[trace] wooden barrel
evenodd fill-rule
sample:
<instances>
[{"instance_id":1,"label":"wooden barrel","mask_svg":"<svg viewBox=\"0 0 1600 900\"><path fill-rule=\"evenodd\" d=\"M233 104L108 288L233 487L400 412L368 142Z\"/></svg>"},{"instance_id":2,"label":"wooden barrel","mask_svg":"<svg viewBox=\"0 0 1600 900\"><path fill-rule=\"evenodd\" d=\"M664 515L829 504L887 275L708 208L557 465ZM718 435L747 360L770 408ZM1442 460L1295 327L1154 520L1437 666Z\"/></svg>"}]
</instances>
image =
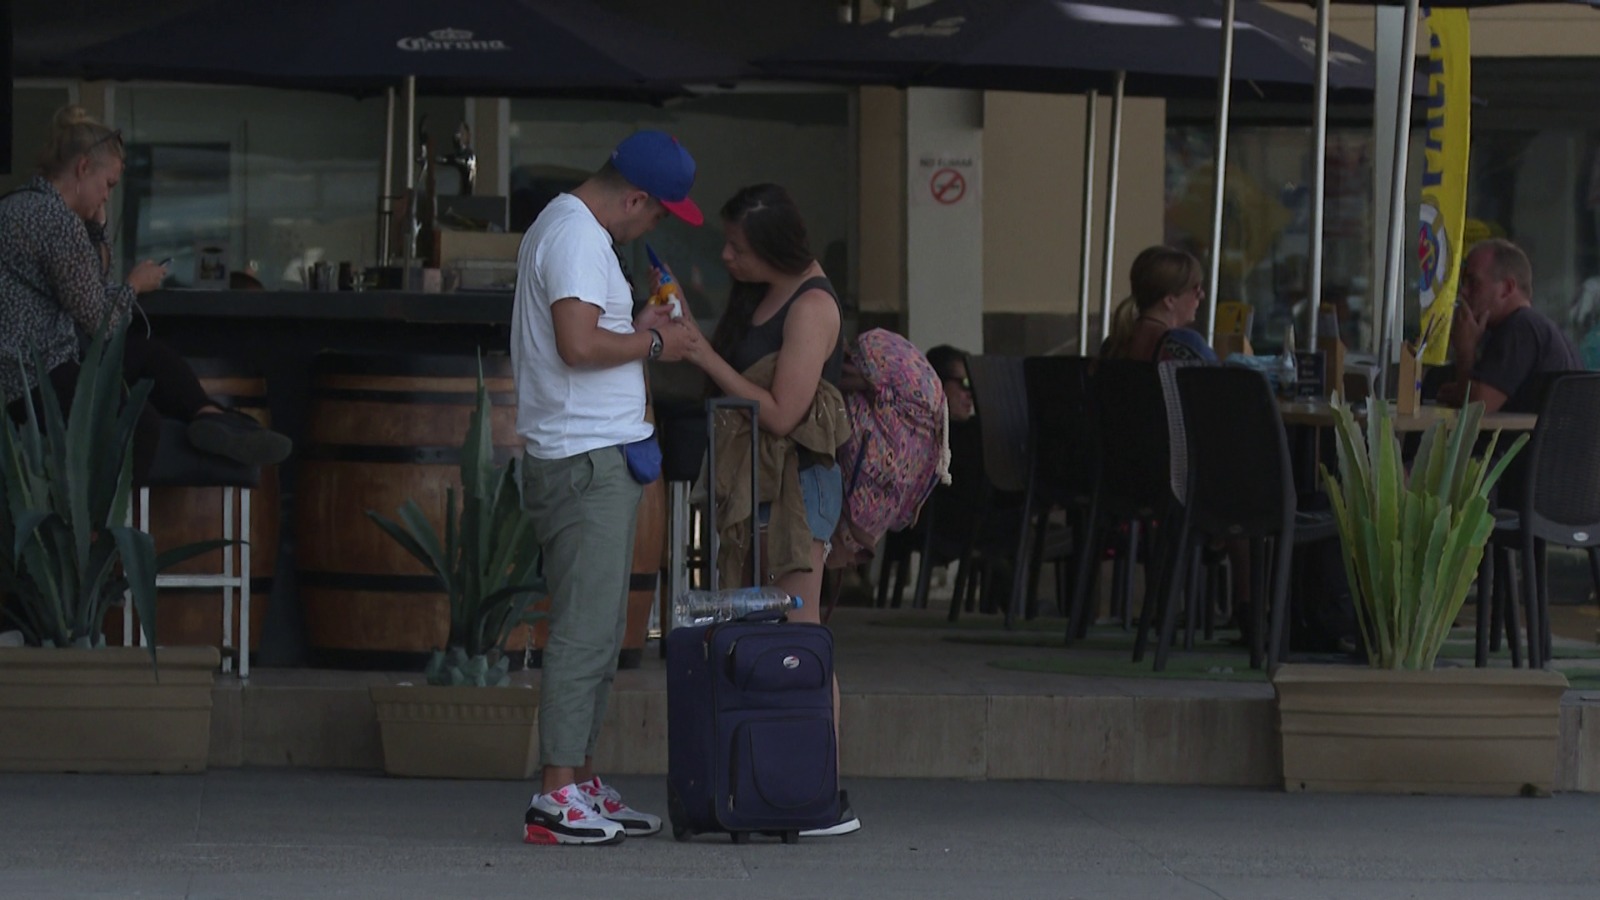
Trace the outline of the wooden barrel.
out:
<instances>
[{"instance_id":1,"label":"wooden barrel","mask_svg":"<svg viewBox=\"0 0 1600 900\"><path fill-rule=\"evenodd\" d=\"M319 663L338 665L408 665L447 642L449 630L448 601L430 572L365 515L369 508L395 520L404 501L415 500L442 534L447 488L460 492L460 450L476 401L476 357L324 353L313 364L308 433L301 450L295 498L296 591L305 617L308 643ZM520 452L522 443L515 432L515 393L509 356L483 356L483 374L492 405L491 418L496 462L504 463Z\"/></svg>"},{"instance_id":2,"label":"wooden barrel","mask_svg":"<svg viewBox=\"0 0 1600 900\"><path fill-rule=\"evenodd\" d=\"M150 488L150 531L158 553L176 546L220 538L223 488L162 486ZM258 649L271 592L280 536L281 496L277 466L262 466L260 486L251 492L251 651ZM222 633L222 589L162 587L158 596L157 641L166 646L220 646ZM246 366L229 359L189 359L205 393L219 404L240 410L270 428L265 379ZM161 574L216 574L222 572L224 550L219 549L169 567ZM122 644L122 610L111 609L104 624L108 644ZM235 646L240 635L240 598L235 591L230 615ZM241 513L235 504L233 535L240 535Z\"/></svg>"}]
</instances>

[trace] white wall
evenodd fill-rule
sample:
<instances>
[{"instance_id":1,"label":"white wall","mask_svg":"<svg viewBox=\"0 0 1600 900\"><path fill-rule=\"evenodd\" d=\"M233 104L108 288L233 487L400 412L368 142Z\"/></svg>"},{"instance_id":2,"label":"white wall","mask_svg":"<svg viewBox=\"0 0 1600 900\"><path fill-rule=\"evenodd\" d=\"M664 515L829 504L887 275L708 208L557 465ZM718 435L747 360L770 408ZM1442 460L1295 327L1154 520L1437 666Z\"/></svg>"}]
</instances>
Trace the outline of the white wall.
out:
<instances>
[{"instance_id":1,"label":"white wall","mask_svg":"<svg viewBox=\"0 0 1600 900\"><path fill-rule=\"evenodd\" d=\"M925 89L907 91L906 114L906 268L908 337L920 348L949 343L975 353L983 352L984 239L983 192L984 170L983 92Z\"/></svg>"}]
</instances>

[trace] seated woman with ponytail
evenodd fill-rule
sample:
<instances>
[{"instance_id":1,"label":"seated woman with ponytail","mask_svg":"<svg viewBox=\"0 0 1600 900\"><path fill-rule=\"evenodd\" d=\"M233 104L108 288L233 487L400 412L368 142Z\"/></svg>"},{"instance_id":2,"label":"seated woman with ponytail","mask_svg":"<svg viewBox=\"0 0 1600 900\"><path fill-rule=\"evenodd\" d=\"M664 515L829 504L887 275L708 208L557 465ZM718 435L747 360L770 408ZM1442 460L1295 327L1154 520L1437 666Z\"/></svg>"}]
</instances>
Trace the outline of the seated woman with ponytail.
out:
<instances>
[{"instance_id":1,"label":"seated woman with ponytail","mask_svg":"<svg viewBox=\"0 0 1600 900\"><path fill-rule=\"evenodd\" d=\"M1165 246L1152 246L1136 256L1130 271L1131 295L1123 300L1115 311L1111 332L1102 348L1102 357L1157 363L1172 360L1217 364L1218 358L1201 334L1187 327L1194 322L1204 292L1200 278L1200 264L1191 254ZM1247 646L1252 619L1249 579L1236 574L1250 571L1248 542L1237 538L1209 542L1207 552L1225 551L1236 577L1232 578L1232 625L1242 630L1239 643Z\"/></svg>"},{"instance_id":2,"label":"seated woman with ponytail","mask_svg":"<svg viewBox=\"0 0 1600 900\"><path fill-rule=\"evenodd\" d=\"M1116 307L1110 334L1101 350L1102 357L1157 362L1169 360L1192 360L1215 363L1217 357L1202 335L1187 327L1193 323L1204 293L1200 277L1200 264L1191 254L1165 246L1153 246L1142 251L1133 262L1130 273L1131 294Z\"/></svg>"},{"instance_id":3,"label":"seated woman with ponytail","mask_svg":"<svg viewBox=\"0 0 1600 900\"><path fill-rule=\"evenodd\" d=\"M122 363L124 380L131 384L147 378L154 383L133 438L133 482L145 484L160 440L162 416L187 422L187 440L198 449L249 465L272 465L285 459L293 448L287 437L262 427L248 416L216 405L205 393L192 369L179 354L150 336L148 321L134 324L138 295L160 288L166 268L150 259L136 263L123 280L112 277L110 246L106 225L108 201L124 170L122 134L92 120L81 107L69 106L57 112L35 177L0 199L0 338L0 383L9 415L22 422L30 401L37 408L43 397L35 378L34 355L41 357L53 389L63 407L70 404L80 372L80 350L105 323L128 330Z\"/></svg>"}]
</instances>

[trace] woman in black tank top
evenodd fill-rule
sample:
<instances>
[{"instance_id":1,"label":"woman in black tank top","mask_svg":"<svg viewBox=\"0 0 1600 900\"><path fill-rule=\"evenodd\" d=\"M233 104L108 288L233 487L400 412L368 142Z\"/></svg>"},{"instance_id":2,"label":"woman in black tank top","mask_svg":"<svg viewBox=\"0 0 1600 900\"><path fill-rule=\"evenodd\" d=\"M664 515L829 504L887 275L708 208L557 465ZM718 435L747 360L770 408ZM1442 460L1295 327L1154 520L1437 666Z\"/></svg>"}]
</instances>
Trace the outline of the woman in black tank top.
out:
<instances>
[{"instance_id":1,"label":"woman in black tank top","mask_svg":"<svg viewBox=\"0 0 1600 900\"><path fill-rule=\"evenodd\" d=\"M786 436L797 427L813 404L820 381L839 386L843 364L842 315L837 294L809 248L805 225L794 202L785 189L775 184L760 184L741 189L721 209L726 241L721 257L733 280L728 306L710 342L704 342L684 357L702 368L720 393L759 402L759 426L771 435ZM797 582L785 590L807 598L819 598L822 567L820 559L810 572L792 573ZM756 362L776 352L777 370L770 390L753 383L742 374ZM820 603L801 608L802 618L815 617ZM819 539L813 555L821 557L824 547ZM782 588L788 575L776 582Z\"/></svg>"},{"instance_id":2,"label":"woman in black tank top","mask_svg":"<svg viewBox=\"0 0 1600 900\"><path fill-rule=\"evenodd\" d=\"M685 357L701 368L721 393L759 402L759 427L772 435L786 436L793 432L812 407L822 381L839 386L843 364L842 317L838 296L808 245L805 225L791 196L780 186L762 183L739 190L721 209L726 241L721 257L733 280L728 306L710 342L700 342ZM843 495L837 465L822 465L803 455L799 475L812 531L811 570L782 573L772 584L806 602L788 614L791 619L819 623L822 578L827 544L820 532L831 533ZM769 391L741 375L754 363L776 352L776 373ZM861 827L845 800L838 824L812 834L844 834ZM831 506L833 522L817 523L811 500L832 491L830 501L818 500L818 507ZM838 694L835 682L835 726L838 721Z\"/></svg>"}]
</instances>

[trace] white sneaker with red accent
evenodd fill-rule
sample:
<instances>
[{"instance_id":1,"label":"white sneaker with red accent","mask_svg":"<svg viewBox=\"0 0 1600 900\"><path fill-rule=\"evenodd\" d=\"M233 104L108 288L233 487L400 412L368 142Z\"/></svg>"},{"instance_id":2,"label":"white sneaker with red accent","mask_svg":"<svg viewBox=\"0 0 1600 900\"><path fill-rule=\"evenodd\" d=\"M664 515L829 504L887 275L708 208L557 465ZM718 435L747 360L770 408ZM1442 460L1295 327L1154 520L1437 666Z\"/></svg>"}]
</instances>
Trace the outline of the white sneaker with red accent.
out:
<instances>
[{"instance_id":1,"label":"white sneaker with red accent","mask_svg":"<svg viewBox=\"0 0 1600 900\"><path fill-rule=\"evenodd\" d=\"M653 836L661 830L662 822L659 817L632 809L624 802L616 789L602 783L600 777L596 776L590 780L577 785L578 790L592 803L595 811L607 819L620 825L629 837Z\"/></svg>"},{"instance_id":2,"label":"white sneaker with red accent","mask_svg":"<svg viewBox=\"0 0 1600 900\"><path fill-rule=\"evenodd\" d=\"M563 788L534 797L526 813L525 843L538 844L612 844L622 842L625 837L623 826L617 822L598 815L591 800L573 784Z\"/></svg>"}]
</instances>

